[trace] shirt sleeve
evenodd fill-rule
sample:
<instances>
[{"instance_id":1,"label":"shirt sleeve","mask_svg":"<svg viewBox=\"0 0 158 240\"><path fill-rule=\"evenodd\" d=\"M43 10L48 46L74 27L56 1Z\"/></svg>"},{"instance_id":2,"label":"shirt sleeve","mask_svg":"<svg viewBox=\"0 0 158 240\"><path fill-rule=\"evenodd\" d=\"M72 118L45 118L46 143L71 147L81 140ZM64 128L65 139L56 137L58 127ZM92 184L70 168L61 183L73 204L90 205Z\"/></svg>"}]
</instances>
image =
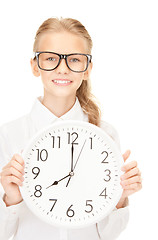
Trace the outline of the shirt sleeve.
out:
<instances>
[{"instance_id":1,"label":"shirt sleeve","mask_svg":"<svg viewBox=\"0 0 158 240\"><path fill-rule=\"evenodd\" d=\"M117 209L115 208L110 215L98 223L97 224L98 236L99 234L100 239L105 240L115 240L126 227L129 219L129 211L128 206L123 208Z\"/></svg>"},{"instance_id":2,"label":"shirt sleeve","mask_svg":"<svg viewBox=\"0 0 158 240\"><path fill-rule=\"evenodd\" d=\"M129 209L128 204L129 206L128 199L127 200L125 204L122 208L118 209L115 206L115 208L106 218L101 221L97 223L97 229L100 239L105 240L113 240L117 238L120 234L126 227L128 223L129 219ZM109 124L103 121L101 121L101 125L100 126L115 142L120 150L121 150L119 137L117 131Z\"/></svg>"},{"instance_id":3,"label":"shirt sleeve","mask_svg":"<svg viewBox=\"0 0 158 240\"><path fill-rule=\"evenodd\" d=\"M14 234L17 228L18 222L18 217L22 207L24 203L22 202L16 205L11 206L7 207L6 206L5 202L3 201L4 191L2 186L0 182L0 239L7 240ZM1 127L0 130L0 171L1 173L2 169L7 163L11 158L10 151L10 145L8 141L7 137L5 134L5 129Z\"/></svg>"},{"instance_id":4,"label":"shirt sleeve","mask_svg":"<svg viewBox=\"0 0 158 240\"><path fill-rule=\"evenodd\" d=\"M120 141L119 136L116 130L113 126L106 122L101 120L100 127L100 128L108 134L116 144L121 151Z\"/></svg>"},{"instance_id":5,"label":"shirt sleeve","mask_svg":"<svg viewBox=\"0 0 158 240\"><path fill-rule=\"evenodd\" d=\"M0 191L0 239L7 240L9 240L10 237L13 236L17 229L18 225L18 221L19 215L22 210L24 207L24 202L22 202L16 205L14 205L7 207L6 206L3 200L3 191Z\"/></svg>"}]
</instances>

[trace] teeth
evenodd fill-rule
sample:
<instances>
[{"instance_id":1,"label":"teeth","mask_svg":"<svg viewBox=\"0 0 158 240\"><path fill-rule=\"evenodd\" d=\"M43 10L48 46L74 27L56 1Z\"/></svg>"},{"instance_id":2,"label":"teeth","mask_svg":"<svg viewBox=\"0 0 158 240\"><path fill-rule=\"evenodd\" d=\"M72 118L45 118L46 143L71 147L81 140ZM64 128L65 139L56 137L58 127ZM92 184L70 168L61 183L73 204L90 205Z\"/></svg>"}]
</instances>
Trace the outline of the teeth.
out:
<instances>
[{"instance_id":1,"label":"teeth","mask_svg":"<svg viewBox=\"0 0 158 240\"><path fill-rule=\"evenodd\" d=\"M55 83L60 83L58 84L66 83L70 83L70 81L66 81L58 80L54 80Z\"/></svg>"}]
</instances>

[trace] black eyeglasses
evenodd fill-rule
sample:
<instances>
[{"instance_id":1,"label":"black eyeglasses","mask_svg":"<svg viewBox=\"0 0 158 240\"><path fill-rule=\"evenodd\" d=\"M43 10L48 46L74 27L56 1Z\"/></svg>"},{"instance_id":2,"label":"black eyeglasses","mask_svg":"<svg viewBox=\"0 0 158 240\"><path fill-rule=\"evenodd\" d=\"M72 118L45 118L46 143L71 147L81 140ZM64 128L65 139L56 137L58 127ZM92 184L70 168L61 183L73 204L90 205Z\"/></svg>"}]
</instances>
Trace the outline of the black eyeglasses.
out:
<instances>
[{"instance_id":1,"label":"black eyeglasses","mask_svg":"<svg viewBox=\"0 0 158 240\"><path fill-rule=\"evenodd\" d=\"M51 71L57 68L59 65L61 61L61 59L65 59L67 67L72 71L75 72L85 72L88 68L90 61L91 63L92 55L88 54L77 53L69 54L60 54L53 52L43 51L41 52L35 52L35 56L37 60L38 66L41 69L47 71Z\"/></svg>"}]
</instances>

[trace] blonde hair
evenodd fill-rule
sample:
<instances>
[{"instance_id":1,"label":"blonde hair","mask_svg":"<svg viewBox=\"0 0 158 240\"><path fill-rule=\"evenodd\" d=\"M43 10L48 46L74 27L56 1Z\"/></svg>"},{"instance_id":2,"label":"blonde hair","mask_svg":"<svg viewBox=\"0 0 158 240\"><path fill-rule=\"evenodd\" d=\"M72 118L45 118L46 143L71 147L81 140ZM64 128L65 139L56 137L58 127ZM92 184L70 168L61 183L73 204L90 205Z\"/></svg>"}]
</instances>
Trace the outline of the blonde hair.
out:
<instances>
[{"instance_id":1,"label":"blonde hair","mask_svg":"<svg viewBox=\"0 0 158 240\"><path fill-rule=\"evenodd\" d=\"M72 33L81 37L86 40L87 44L87 53L91 54L92 46L92 40L87 30L86 29L78 20L70 18L59 18L61 19L55 18L50 18L45 21L42 24L39 28L36 33L35 40L33 47L34 52L38 51L38 43L41 35L49 31L58 32L62 31L66 31ZM83 80L83 81L76 94L78 98L82 108L85 113L88 114L88 118L89 122L97 126L100 126L101 112L99 107L94 96L91 91L91 83L89 79L87 80Z\"/></svg>"}]
</instances>

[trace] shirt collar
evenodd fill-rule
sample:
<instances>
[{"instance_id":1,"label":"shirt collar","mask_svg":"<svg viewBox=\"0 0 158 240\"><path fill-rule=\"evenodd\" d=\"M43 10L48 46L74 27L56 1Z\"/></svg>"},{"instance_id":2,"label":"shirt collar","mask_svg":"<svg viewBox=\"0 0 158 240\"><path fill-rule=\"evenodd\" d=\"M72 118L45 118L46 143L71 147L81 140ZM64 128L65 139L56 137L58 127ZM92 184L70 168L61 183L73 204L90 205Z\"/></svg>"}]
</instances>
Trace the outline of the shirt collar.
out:
<instances>
[{"instance_id":1,"label":"shirt collar","mask_svg":"<svg viewBox=\"0 0 158 240\"><path fill-rule=\"evenodd\" d=\"M42 104L42 97L38 97L35 101L31 110L30 114L32 121L33 121L36 128L38 130L47 126L57 121L66 120L73 120L84 121L88 121L88 117L87 116L83 111L77 97L76 98L75 104L73 106L69 111L59 118L56 116Z\"/></svg>"}]
</instances>

